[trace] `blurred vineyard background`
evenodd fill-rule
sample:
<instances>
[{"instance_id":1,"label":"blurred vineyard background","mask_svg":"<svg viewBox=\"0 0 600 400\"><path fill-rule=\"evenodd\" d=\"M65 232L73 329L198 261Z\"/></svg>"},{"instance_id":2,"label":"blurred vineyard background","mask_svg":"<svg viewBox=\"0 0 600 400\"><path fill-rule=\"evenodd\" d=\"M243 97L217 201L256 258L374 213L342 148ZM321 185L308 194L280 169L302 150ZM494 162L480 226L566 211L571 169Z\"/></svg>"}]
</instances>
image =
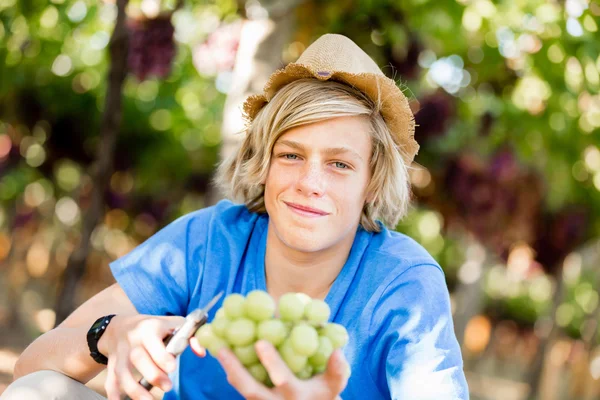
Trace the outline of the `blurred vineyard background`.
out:
<instances>
[{"instance_id":1,"label":"blurred vineyard background","mask_svg":"<svg viewBox=\"0 0 600 400\"><path fill-rule=\"evenodd\" d=\"M0 393L10 381L15 358L29 342L61 321L74 307L113 282L107 263L125 254L177 216L211 204L220 197L210 184L215 164L239 138L241 101L249 94L259 92L272 71L296 60L305 47L327 31L347 35L369 53L388 75L404 87L419 125L416 136L422 147L410 176L416 200L410 216L397 227L423 244L444 268L451 295L457 336L461 343L472 399L600 399L599 295L600 277L600 3L587 0L405 0L246 0L106 0L0 0L0 347Z\"/></svg>"}]
</instances>

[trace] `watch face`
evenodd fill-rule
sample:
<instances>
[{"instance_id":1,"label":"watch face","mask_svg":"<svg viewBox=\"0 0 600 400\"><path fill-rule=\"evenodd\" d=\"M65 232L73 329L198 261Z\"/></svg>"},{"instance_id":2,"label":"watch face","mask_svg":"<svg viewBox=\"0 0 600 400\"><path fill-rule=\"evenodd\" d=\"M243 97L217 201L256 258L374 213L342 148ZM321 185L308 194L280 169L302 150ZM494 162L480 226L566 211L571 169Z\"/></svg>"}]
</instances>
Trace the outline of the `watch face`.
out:
<instances>
[{"instance_id":1,"label":"watch face","mask_svg":"<svg viewBox=\"0 0 600 400\"><path fill-rule=\"evenodd\" d=\"M92 325L91 330L97 330L103 325L104 319L100 319Z\"/></svg>"}]
</instances>

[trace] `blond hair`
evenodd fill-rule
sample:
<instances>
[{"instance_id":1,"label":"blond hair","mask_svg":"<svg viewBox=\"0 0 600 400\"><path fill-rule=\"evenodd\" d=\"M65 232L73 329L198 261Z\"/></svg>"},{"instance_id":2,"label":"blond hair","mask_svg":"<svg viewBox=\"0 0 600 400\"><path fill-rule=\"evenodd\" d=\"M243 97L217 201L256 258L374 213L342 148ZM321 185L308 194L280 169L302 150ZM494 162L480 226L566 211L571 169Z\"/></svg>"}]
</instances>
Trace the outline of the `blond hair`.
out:
<instances>
[{"instance_id":1,"label":"blond hair","mask_svg":"<svg viewBox=\"0 0 600 400\"><path fill-rule=\"evenodd\" d=\"M320 80L309 78L295 80L281 88L248 125L245 131L245 137L237 151L219 165L215 181L227 197L245 204L251 212L266 212L264 201L264 184L270 163L271 154L275 143L281 135L293 128L338 117L353 116L367 116L371 125L372 153L370 162L371 178L366 192L372 194L372 199L364 205L360 223L365 230L377 232L381 230L378 220L388 227L393 228L407 213L411 197L408 169L403 160L401 148L394 141L391 133L380 112L381 105L374 102L360 91L340 82Z\"/></svg>"}]
</instances>

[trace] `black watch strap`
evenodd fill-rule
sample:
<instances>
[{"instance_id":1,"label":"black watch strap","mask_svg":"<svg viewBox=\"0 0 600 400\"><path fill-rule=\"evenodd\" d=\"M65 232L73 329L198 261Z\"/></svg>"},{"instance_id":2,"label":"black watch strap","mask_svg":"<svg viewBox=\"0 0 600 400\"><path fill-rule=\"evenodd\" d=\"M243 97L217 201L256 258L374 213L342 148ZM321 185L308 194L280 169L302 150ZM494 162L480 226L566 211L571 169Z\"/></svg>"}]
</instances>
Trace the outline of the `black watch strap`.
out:
<instances>
[{"instance_id":1,"label":"black watch strap","mask_svg":"<svg viewBox=\"0 0 600 400\"><path fill-rule=\"evenodd\" d=\"M91 357L97 362L101 364L106 365L108 361L107 357L100 353L98 349L98 342L106 330L107 327L111 320L115 315L111 314L97 319L94 323L89 330L87 334L87 341L90 352Z\"/></svg>"}]
</instances>

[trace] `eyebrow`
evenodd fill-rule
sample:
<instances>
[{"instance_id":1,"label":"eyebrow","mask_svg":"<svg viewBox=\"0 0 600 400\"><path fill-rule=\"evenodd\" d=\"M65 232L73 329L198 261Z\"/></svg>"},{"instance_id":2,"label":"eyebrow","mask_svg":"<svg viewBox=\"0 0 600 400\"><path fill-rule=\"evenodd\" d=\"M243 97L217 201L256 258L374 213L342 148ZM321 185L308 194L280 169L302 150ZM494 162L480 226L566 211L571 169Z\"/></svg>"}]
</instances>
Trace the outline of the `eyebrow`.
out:
<instances>
[{"instance_id":1,"label":"eyebrow","mask_svg":"<svg viewBox=\"0 0 600 400\"><path fill-rule=\"evenodd\" d=\"M357 158L364 162L362 157L354 150L348 147L344 146L338 146L340 147L335 147L324 149L323 154L329 155L348 154ZM276 141L275 145L284 145L300 151L305 151L305 146L299 142L288 140L281 140L277 142Z\"/></svg>"}]
</instances>

